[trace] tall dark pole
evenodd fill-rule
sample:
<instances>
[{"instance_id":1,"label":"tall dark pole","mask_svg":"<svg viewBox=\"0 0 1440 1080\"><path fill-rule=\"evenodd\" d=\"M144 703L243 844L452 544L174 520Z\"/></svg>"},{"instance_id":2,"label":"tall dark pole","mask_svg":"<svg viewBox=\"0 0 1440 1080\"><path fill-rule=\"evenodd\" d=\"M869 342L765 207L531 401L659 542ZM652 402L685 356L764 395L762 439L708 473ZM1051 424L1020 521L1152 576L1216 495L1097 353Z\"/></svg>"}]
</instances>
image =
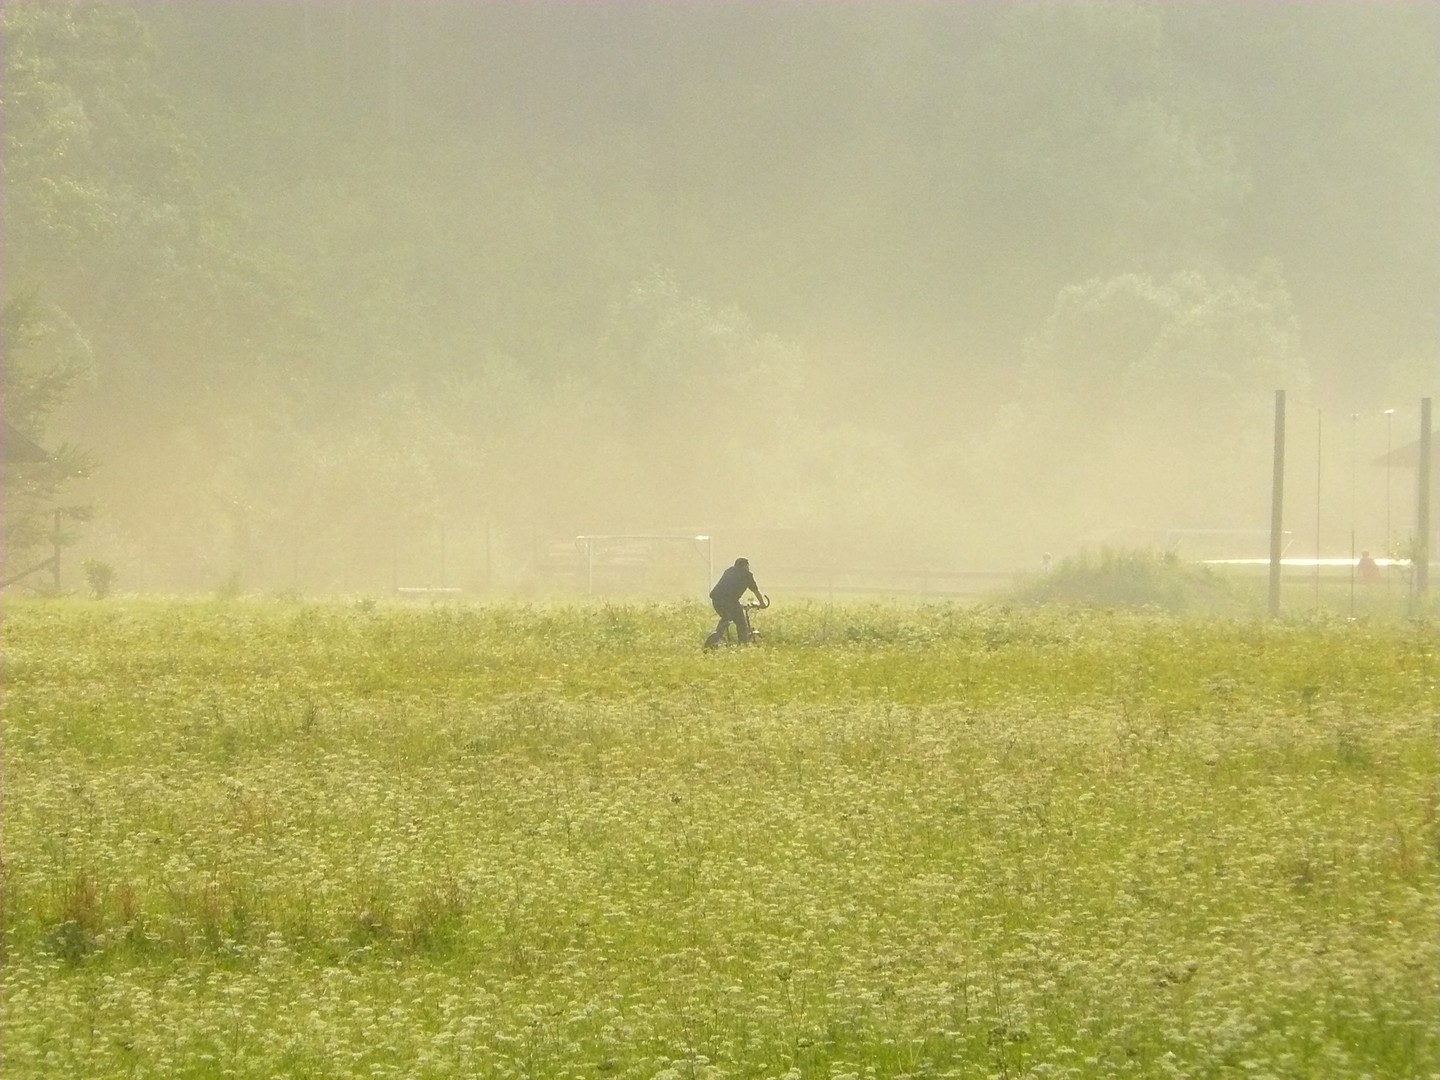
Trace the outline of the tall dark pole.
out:
<instances>
[{"instance_id":1,"label":"tall dark pole","mask_svg":"<svg viewBox=\"0 0 1440 1080\"><path fill-rule=\"evenodd\" d=\"M1350 535L1349 604L1350 614L1354 616L1355 602L1355 588L1357 571L1356 552L1356 468L1358 413L1352 413L1350 459Z\"/></svg>"},{"instance_id":2,"label":"tall dark pole","mask_svg":"<svg viewBox=\"0 0 1440 1080\"><path fill-rule=\"evenodd\" d=\"M307 0L302 1L303 36L303 44L307 78L313 78L314 72L314 51L311 6Z\"/></svg>"},{"instance_id":3,"label":"tall dark pole","mask_svg":"<svg viewBox=\"0 0 1440 1080\"><path fill-rule=\"evenodd\" d=\"M352 72L353 68L353 7L352 0L346 0L344 8L343 37L343 50L344 54L343 69L344 90L348 105L352 94L353 86Z\"/></svg>"},{"instance_id":4,"label":"tall dark pole","mask_svg":"<svg viewBox=\"0 0 1440 1080\"><path fill-rule=\"evenodd\" d=\"M52 583L53 595L58 597L61 589L61 557L63 540L62 525L63 512L57 509L53 514L52 548L53 552L51 561Z\"/></svg>"},{"instance_id":5,"label":"tall dark pole","mask_svg":"<svg viewBox=\"0 0 1440 1080\"><path fill-rule=\"evenodd\" d=\"M1278 615L1280 608L1281 561L1282 549L1284 465L1285 441L1285 390L1277 390L1275 396L1274 441L1272 484L1268 610L1271 616Z\"/></svg>"},{"instance_id":6,"label":"tall dark pole","mask_svg":"<svg viewBox=\"0 0 1440 1080\"><path fill-rule=\"evenodd\" d=\"M396 0L392 0L389 6L388 37L389 52L388 61L388 85L389 125L391 137L399 139L402 129L401 56L399 18L399 9Z\"/></svg>"},{"instance_id":7,"label":"tall dark pole","mask_svg":"<svg viewBox=\"0 0 1440 1080\"><path fill-rule=\"evenodd\" d=\"M1392 544L1392 490L1393 418L1395 410L1392 408L1385 410L1387 435L1385 464L1386 472L1385 543L1385 551L1387 559L1387 571L1385 575L1387 598L1389 594L1394 564L1394 552Z\"/></svg>"},{"instance_id":8,"label":"tall dark pole","mask_svg":"<svg viewBox=\"0 0 1440 1080\"><path fill-rule=\"evenodd\" d=\"M1323 502L1323 411L1317 409L1316 471L1315 554L1313 583L1315 608L1319 609L1321 562L1321 518Z\"/></svg>"},{"instance_id":9,"label":"tall dark pole","mask_svg":"<svg viewBox=\"0 0 1440 1080\"><path fill-rule=\"evenodd\" d=\"M491 590L493 579L492 546L492 525L490 520L487 516L485 523L484 562L484 586L487 593Z\"/></svg>"},{"instance_id":10,"label":"tall dark pole","mask_svg":"<svg viewBox=\"0 0 1440 1080\"><path fill-rule=\"evenodd\" d=\"M1421 399L1421 423L1418 468L1417 515L1417 541L1414 556L1416 602L1422 610L1427 595L1430 548L1431 517L1430 498L1432 490L1432 398L1426 397Z\"/></svg>"}]
</instances>

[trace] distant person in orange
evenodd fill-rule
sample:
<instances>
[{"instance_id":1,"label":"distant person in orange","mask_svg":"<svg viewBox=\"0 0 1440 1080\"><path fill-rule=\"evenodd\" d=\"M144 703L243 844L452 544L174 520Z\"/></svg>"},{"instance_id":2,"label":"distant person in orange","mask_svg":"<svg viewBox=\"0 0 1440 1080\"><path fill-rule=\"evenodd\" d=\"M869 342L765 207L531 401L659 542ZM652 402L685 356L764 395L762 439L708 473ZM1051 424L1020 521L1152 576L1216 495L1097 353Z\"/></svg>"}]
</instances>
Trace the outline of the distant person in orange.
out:
<instances>
[{"instance_id":1,"label":"distant person in orange","mask_svg":"<svg viewBox=\"0 0 1440 1080\"><path fill-rule=\"evenodd\" d=\"M1381 579L1381 572L1379 566L1368 550L1363 550L1357 563L1357 572L1360 579L1364 584L1371 585L1379 583Z\"/></svg>"}]
</instances>

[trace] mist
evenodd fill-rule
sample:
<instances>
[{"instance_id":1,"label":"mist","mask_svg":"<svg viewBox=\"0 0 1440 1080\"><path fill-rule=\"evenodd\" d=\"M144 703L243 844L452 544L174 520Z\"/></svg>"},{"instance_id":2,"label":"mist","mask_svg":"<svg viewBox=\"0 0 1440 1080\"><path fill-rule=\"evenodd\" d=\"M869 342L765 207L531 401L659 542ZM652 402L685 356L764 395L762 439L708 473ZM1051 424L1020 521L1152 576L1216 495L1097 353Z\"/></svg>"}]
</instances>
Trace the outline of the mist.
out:
<instances>
[{"instance_id":1,"label":"mist","mask_svg":"<svg viewBox=\"0 0 1440 1080\"><path fill-rule=\"evenodd\" d=\"M1167 546L1197 555L1265 554L1275 389L1292 401L1287 519L1297 551L1394 550L1415 523L1414 471L1381 460L1417 436L1418 399L1440 391L1440 15L1432 5L234 3L64 5L20 0L4 7L5 418L47 447L76 451L56 465L57 499L77 508L66 561L105 560L123 591L355 593L417 588L534 596L588 589L603 589L691 593L740 554L772 588L815 581L820 571L1007 572L1098 545ZM22 499L23 471L6 469L6 575L46 550L49 517Z\"/></svg>"}]
</instances>

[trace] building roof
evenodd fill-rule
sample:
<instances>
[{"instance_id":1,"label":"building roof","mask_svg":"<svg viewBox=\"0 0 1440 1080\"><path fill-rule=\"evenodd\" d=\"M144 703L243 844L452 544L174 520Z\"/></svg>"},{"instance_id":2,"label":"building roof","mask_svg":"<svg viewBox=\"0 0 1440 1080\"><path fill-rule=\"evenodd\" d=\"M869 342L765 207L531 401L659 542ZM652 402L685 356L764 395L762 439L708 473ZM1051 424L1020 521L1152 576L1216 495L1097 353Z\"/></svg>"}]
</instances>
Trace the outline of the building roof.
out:
<instances>
[{"instance_id":1,"label":"building roof","mask_svg":"<svg viewBox=\"0 0 1440 1080\"><path fill-rule=\"evenodd\" d=\"M1416 439L1395 449L1391 452L1375 459L1373 463L1377 467L1392 466L1416 469L1420 461L1420 440ZM1432 434L1430 441L1432 466L1440 464L1440 432Z\"/></svg>"},{"instance_id":2,"label":"building roof","mask_svg":"<svg viewBox=\"0 0 1440 1080\"><path fill-rule=\"evenodd\" d=\"M0 421L4 425L0 432L0 461L6 464L47 461L50 455L38 444L17 429L8 421Z\"/></svg>"}]
</instances>

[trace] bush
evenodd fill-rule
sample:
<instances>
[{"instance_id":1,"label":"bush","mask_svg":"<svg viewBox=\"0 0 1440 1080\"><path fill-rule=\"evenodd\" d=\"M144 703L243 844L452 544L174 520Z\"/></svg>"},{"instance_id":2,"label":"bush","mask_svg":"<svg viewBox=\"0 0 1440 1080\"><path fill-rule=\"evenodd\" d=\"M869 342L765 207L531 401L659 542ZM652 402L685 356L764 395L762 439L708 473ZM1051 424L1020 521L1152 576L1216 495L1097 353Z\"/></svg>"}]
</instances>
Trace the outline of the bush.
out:
<instances>
[{"instance_id":1,"label":"bush","mask_svg":"<svg viewBox=\"0 0 1440 1080\"><path fill-rule=\"evenodd\" d=\"M81 567L90 589L91 595L96 599L103 599L110 595L116 574L115 568L109 563L98 559L91 558L83 561Z\"/></svg>"},{"instance_id":2,"label":"bush","mask_svg":"<svg viewBox=\"0 0 1440 1080\"><path fill-rule=\"evenodd\" d=\"M244 595L244 586L242 577L239 572L231 572L218 585L215 590L215 599L224 602L235 601Z\"/></svg>"},{"instance_id":3,"label":"bush","mask_svg":"<svg viewBox=\"0 0 1440 1080\"><path fill-rule=\"evenodd\" d=\"M1065 559L1053 570L1027 577L1012 590L1010 599L1023 605L1068 604L1091 607L1131 609L1159 609L1175 613L1191 611L1217 611L1235 606L1230 585L1207 566L1186 562L1173 552L1159 552L1147 549L1103 549L1097 554L1087 551Z\"/></svg>"}]
</instances>

